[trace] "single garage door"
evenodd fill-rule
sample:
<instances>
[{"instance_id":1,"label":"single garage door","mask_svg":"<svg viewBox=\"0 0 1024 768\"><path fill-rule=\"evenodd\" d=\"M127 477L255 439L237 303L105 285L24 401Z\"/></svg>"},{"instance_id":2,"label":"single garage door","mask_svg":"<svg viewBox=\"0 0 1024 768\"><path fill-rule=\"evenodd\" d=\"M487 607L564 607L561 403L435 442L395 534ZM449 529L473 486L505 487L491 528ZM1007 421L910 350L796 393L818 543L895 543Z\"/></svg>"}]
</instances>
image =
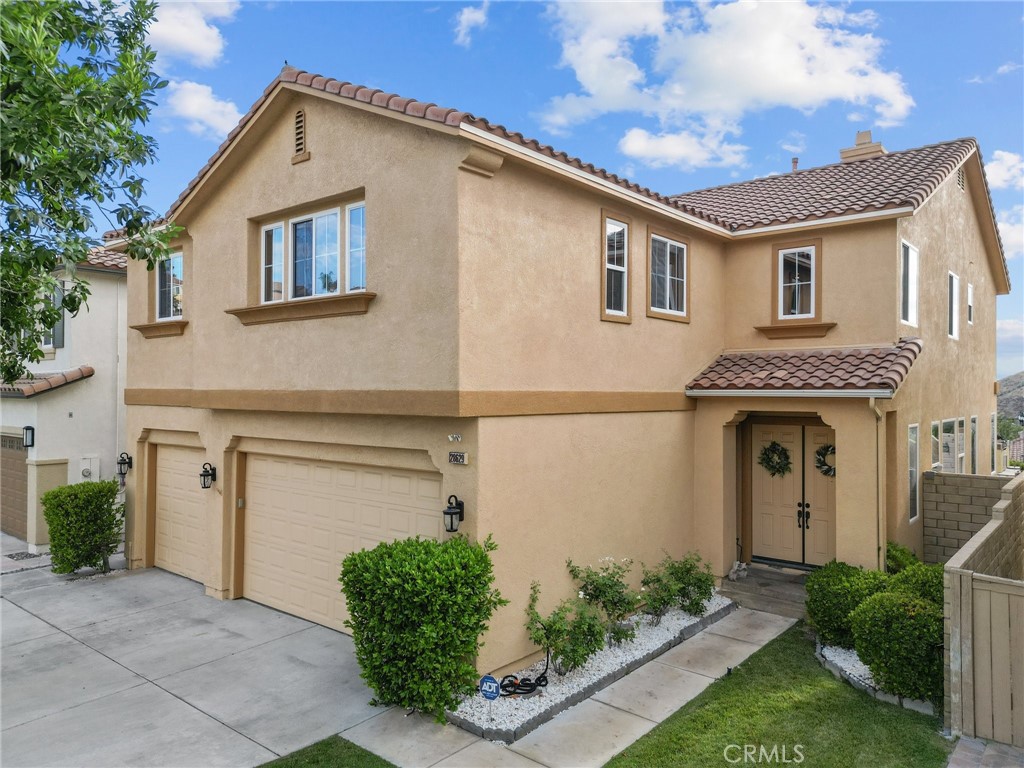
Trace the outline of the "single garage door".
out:
<instances>
[{"instance_id":1,"label":"single garage door","mask_svg":"<svg viewBox=\"0 0 1024 768\"><path fill-rule=\"evenodd\" d=\"M371 466L334 463L250 454L246 466L245 550L243 572L243 594L247 598L344 632L347 615L338 580L342 559L351 552L373 547L382 542L418 535L438 539L442 530L441 474Z\"/></svg>"},{"instance_id":2,"label":"single garage door","mask_svg":"<svg viewBox=\"0 0 1024 768\"><path fill-rule=\"evenodd\" d=\"M0 523L0 531L23 540L27 540L27 450L23 444L22 437L4 435L0 440L0 487L3 491L0 495Z\"/></svg>"},{"instance_id":3,"label":"single garage door","mask_svg":"<svg viewBox=\"0 0 1024 768\"><path fill-rule=\"evenodd\" d=\"M157 449L156 505L155 520L155 566L203 583L206 572L206 559L207 553L202 491L198 477L206 455L201 450L160 445Z\"/></svg>"}]
</instances>

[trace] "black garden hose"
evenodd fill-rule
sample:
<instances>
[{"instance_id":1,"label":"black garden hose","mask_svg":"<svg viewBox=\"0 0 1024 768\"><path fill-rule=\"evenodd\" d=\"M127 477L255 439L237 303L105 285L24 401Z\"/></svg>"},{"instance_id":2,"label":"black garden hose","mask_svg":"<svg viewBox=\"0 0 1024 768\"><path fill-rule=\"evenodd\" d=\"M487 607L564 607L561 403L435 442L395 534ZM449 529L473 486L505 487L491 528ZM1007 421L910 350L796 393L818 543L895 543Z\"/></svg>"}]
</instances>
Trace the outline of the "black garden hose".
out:
<instances>
[{"instance_id":1,"label":"black garden hose","mask_svg":"<svg viewBox=\"0 0 1024 768\"><path fill-rule=\"evenodd\" d=\"M507 675L501 679L499 686L502 697L521 695L528 695L534 693L538 688L542 688L548 685L547 673L550 662L550 649L547 650L545 667L541 674L534 680L528 677L518 678L513 675Z\"/></svg>"}]
</instances>

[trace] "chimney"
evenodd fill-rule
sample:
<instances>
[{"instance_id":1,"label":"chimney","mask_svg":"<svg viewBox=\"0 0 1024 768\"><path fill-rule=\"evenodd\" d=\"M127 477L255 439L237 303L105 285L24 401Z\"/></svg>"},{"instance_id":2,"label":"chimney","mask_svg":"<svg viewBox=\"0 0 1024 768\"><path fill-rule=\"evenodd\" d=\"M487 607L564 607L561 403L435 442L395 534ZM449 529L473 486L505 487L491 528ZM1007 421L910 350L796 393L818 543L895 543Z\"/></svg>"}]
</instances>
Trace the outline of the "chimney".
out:
<instances>
[{"instance_id":1,"label":"chimney","mask_svg":"<svg viewBox=\"0 0 1024 768\"><path fill-rule=\"evenodd\" d=\"M888 153L880 142L872 142L871 130L866 131L858 131L856 137L855 146L840 150L840 158L843 163L852 162L877 157Z\"/></svg>"},{"instance_id":2,"label":"chimney","mask_svg":"<svg viewBox=\"0 0 1024 768\"><path fill-rule=\"evenodd\" d=\"M799 159L798 157L793 157L792 160L792 169L791 167L792 172L793 172L797 171L798 167Z\"/></svg>"}]
</instances>

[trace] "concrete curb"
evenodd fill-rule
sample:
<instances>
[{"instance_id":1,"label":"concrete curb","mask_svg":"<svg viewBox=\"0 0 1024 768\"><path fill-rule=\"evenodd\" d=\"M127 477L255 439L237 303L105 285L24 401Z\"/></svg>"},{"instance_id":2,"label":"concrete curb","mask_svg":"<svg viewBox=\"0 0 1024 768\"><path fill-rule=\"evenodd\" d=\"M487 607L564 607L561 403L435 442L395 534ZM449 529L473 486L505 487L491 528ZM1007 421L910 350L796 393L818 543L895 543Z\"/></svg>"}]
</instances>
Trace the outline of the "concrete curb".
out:
<instances>
[{"instance_id":1,"label":"concrete curb","mask_svg":"<svg viewBox=\"0 0 1024 768\"><path fill-rule=\"evenodd\" d=\"M490 728L482 727L450 712L445 713L448 722L489 741L501 741L507 744L513 743L549 721L562 712L588 699L598 692L730 614L739 607L737 603L732 602L684 627L676 636L655 649L624 666L604 676L585 688L558 702L513 730L500 728Z\"/></svg>"},{"instance_id":2,"label":"concrete curb","mask_svg":"<svg viewBox=\"0 0 1024 768\"><path fill-rule=\"evenodd\" d=\"M853 687L864 692L880 701L931 716L936 716L934 704L925 701L906 698L885 692L875 686L852 675L845 669L824 657L820 641L816 641L815 655L824 668L831 672L836 678L844 680Z\"/></svg>"}]
</instances>

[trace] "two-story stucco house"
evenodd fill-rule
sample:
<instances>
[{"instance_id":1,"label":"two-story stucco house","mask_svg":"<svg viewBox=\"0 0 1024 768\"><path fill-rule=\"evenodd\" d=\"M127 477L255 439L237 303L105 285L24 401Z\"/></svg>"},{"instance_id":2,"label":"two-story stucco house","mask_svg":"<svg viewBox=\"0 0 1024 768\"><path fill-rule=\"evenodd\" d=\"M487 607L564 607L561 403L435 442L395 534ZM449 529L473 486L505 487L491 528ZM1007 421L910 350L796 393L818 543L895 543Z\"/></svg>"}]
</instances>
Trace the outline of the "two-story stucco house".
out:
<instances>
[{"instance_id":1,"label":"two-story stucco house","mask_svg":"<svg viewBox=\"0 0 1024 768\"><path fill-rule=\"evenodd\" d=\"M77 482L114 478L125 429L124 389L127 328L126 257L122 254L95 248L77 270L91 284L89 302L75 315L66 315L44 339L44 359L28 366L31 376L0 388L2 419L2 475L0 497L4 532L27 541L32 552L45 549L50 541L39 497L52 488ZM28 447L22 439L28 426L34 444Z\"/></svg>"},{"instance_id":2,"label":"two-story stucco house","mask_svg":"<svg viewBox=\"0 0 1024 768\"><path fill-rule=\"evenodd\" d=\"M442 513L451 494L466 502L460 534L495 537L497 585L512 602L494 617L479 668L506 668L534 651L522 627L530 581L539 580L551 601L570 591L566 557L585 564L607 555L651 562L696 549L721 576L740 557L815 566L834 557L869 567L882 567L887 538L924 550L917 477L935 463L987 474L993 453L995 295L1008 292L1008 278L976 142L965 139L889 154L865 136L834 165L673 197L655 193L474 116L285 67L168 212L184 230L172 257L153 272L129 265L128 440L134 451L129 557L132 568L156 565L200 581L213 597L247 597L341 630L346 613L336 578L347 552L398 536L443 536ZM772 477L759 461L765 446L788 459L789 472Z\"/></svg>"}]
</instances>

